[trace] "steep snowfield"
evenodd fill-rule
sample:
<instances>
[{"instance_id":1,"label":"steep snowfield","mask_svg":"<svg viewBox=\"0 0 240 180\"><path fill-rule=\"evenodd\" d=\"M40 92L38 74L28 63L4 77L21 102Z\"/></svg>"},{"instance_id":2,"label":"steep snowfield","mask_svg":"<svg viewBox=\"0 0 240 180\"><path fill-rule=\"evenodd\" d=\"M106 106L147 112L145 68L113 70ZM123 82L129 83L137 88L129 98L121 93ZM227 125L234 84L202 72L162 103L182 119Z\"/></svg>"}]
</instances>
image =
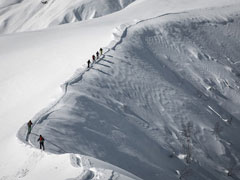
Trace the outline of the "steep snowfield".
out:
<instances>
[{"instance_id":1,"label":"steep snowfield","mask_svg":"<svg viewBox=\"0 0 240 180\"><path fill-rule=\"evenodd\" d=\"M29 141L37 146L37 135L42 134L50 141L46 143L47 151L55 153L76 153L85 154L108 162L124 169L143 179L178 179L177 171L187 171L187 179L210 179L214 180L228 179L227 172L232 168L232 176L236 179L240 178L239 170L240 146L237 138L240 126L239 119L239 90L240 86L238 65L239 57L240 18L239 18L238 6L232 7L162 15L158 17L142 21L124 30L120 41L114 46L92 67L76 76L65 84L65 95L60 99L58 103L34 120L33 134L29 136ZM19 138L25 141L26 125L24 125L19 132ZM190 155L191 164L186 167L185 161L182 157ZM169 158L172 153L174 158Z\"/></svg>"},{"instance_id":2,"label":"steep snowfield","mask_svg":"<svg viewBox=\"0 0 240 180\"><path fill-rule=\"evenodd\" d=\"M85 165L76 168L69 163L63 166L63 161L69 162L69 157L83 157L79 152L102 159L119 166L139 176L156 179L161 174L165 177L177 178L175 170L183 171L183 160L166 158L173 150L180 159L185 155L176 137L183 128L174 124L177 118L190 117L194 120L193 125L197 129L202 126L194 122L203 117L199 123L209 123L209 130L193 138L201 138L200 142L207 145L200 149L199 156L194 158L198 160L203 157L199 175L212 176L222 179L226 178L224 171L232 168L236 174L239 158L234 137L237 129L238 105L236 87L231 90L232 85L237 75L236 71L238 52L235 47L239 47L237 21L236 13L231 15L234 10L230 8L226 14L215 15L224 9L215 9L212 13L204 15L207 11L200 11L194 14L196 24L189 25L192 19L181 16L175 29L170 28L164 24L170 19L174 25L174 19L178 18L178 14L158 18L149 24L144 22L130 28L133 34L141 34L142 39L129 34L122 40L119 36L126 27L142 20L170 13L177 13L193 9L229 5L238 2L237 0L219 0L216 5L215 0L202 1L182 0L138 0L119 12L110 15L87 21L55 27L35 32L29 32L0 36L0 117L1 121L0 134L0 179L54 179L54 174L57 179L73 178L78 179L91 179L94 173L93 179L113 179L119 176L123 179L131 178L138 179L132 175L109 164L95 163L96 159L87 157L86 161L90 162L91 166ZM198 63L189 62L192 71L187 79L193 78L190 84L196 84L209 93L211 98L224 94L228 99L224 101L217 99L211 104L201 104L194 112L200 112L204 106L212 115L201 116L186 110L179 112L182 108L180 100L193 102L194 108L196 102L189 97L189 91L181 90L188 95L179 98L179 92L165 83L166 89L156 93L158 82L155 78L159 73L152 70L141 68L138 64L148 67L144 62L149 58L151 63L160 61L161 65L164 59L174 60L171 65L175 67L171 73L167 73L170 69L165 70L167 75L161 75L157 79L168 79L174 71L178 76L180 68L183 74L187 68L184 56L191 60L203 60L198 69ZM72 93L71 101L80 93L79 99L86 99L86 103L77 108L90 112L89 117L83 112L72 113L71 117L67 114L77 107L70 103L69 109L60 108L59 115L55 111L51 117L57 117L54 121L43 120L41 125L39 120L49 108L39 112L42 108L53 105L62 93L59 85L65 82L78 67L74 78L68 86L67 93L59 103L51 109L68 103L66 97ZM41 152L19 142L16 138L16 134L20 127L24 124L23 128L19 131L20 139L25 140L25 123L34 116L36 122L35 133L44 132L47 150L57 153L68 152L77 152L76 155L65 154L60 156ZM229 48L218 46L211 52L201 53L198 47L204 47L201 36L206 28L207 49L215 48L215 39L226 37L221 33L212 36L216 31L203 26L202 32L191 35L197 39L186 38L187 32L181 30L197 27L206 20L213 23L213 28L219 21L220 30L231 34L232 40L226 39L229 44ZM114 36L115 41L121 40L121 45L107 53L103 60L97 64L89 71L85 73L86 61L100 47L106 46ZM213 67L209 69L210 65L204 62L206 53L209 57L221 56L216 58L224 59L226 54L232 63L228 66ZM73 123L64 129L60 130L49 129L61 119L70 118L69 123L80 119L76 125L81 125L82 132L77 132ZM207 73L209 80L202 79L206 69L211 72L221 86L214 87L213 81ZM224 126L219 142L212 137L212 129L219 131ZM167 44L166 49L160 49L166 46L159 38L158 30L165 26L163 38ZM220 116L224 122L232 117L233 126L216 123ZM225 143L233 137L232 156ZM0 15L0 22L8 12L15 11L14 5ZM96 126L104 127L109 122L114 123L109 125L109 129L101 133ZM218 169L211 175L203 168L207 163L210 169ZM66 138L77 133L79 137L73 142ZM194 178L199 164L195 162L191 179ZM227 75L227 81L223 81L218 76L221 72ZM66 131L66 136L53 137L59 131ZM31 134L29 142L36 146L35 137ZM200 93L196 96L207 102L206 97ZM23 19L29 13L22 14L21 8L18 13ZM176 37L172 39L167 36L167 32L171 32ZM0 1L9 5L19 1ZM181 57L181 61L176 61L176 57L169 59L170 55ZM106 94L99 94L102 90L98 86L105 87ZM141 32L145 25L150 29L145 33ZM190 43L188 50L184 49L184 43ZM206 153L212 160L204 164L206 160ZM90 124L96 121L101 116L100 124ZM126 97L142 97L133 101ZM151 50L146 53L140 54L147 47ZM146 76L149 84L143 81L142 76ZM136 63L131 66L124 65L124 61L128 63ZM140 72L130 71L129 69L134 67ZM105 72L113 76L105 79ZM85 146L80 147L74 142L80 142ZM123 73L127 72L134 77L130 78ZM169 128L170 135L157 138L167 133ZM165 57L158 57L157 52L162 53ZM230 82L229 89L222 87ZM58 169L62 169L50 172L45 169ZM16 27L12 26L9 31L14 32ZM156 102L159 95L162 104ZM155 130L157 119L161 119ZM146 94L157 95L149 98ZM48 121L50 126L43 129ZM171 115L171 111L180 113ZM168 124L168 115L172 122ZM60 122L55 128L60 126L64 122ZM67 142L58 142L62 138ZM224 115L229 110L229 117ZM79 75L84 73L81 81ZM36 24L40 23L35 16ZM194 42L202 43L193 46ZM82 88L83 81L87 86ZM50 12L55 14L56 8ZM105 116L100 110L107 112ZM196 151L197 142L193 146ZM173 78L172 85L177 81ZM96 108L92 111L87 107ZM187 17L193 14L185 13ZM133 48L139 44L139 49ZM159 67L157 62L153 67ZM102 136L101 141L96 136ZM218 150L217 158L216 153L213 149ZM216 161L221 165L216 167ZM71 149L65 145L70 144ZM159 72L164 72L162 67ZM162 119L167 119L163 124ZM85 138L90 138L88 143ZM112 87L107 83L113 83ZM33 9L27 8L28 12ZM190 30L191 34L196 31ZM61 116L64 111L68 112ZM101 146L100 142L106 143ZM197 17L207 17L201 19ZM116 44L112 42L110 46ZM169 113L164 114L164 110ZM74 128L70 130L69 126Z\"/></svg>"},{"instance_id":3,"label":"steep snowfield","mask_svg":"<svg viewBox=\"0 0 240 180\"><path fill-rule=\"evenodd\" d=\"M0 33L8 33L37 30L61 24L69 23L79 21L86 20L98 17L118 11L124 8L135 0L78 0L73 1L59 0L48 0L48 4L42 4L40 0L32 1L26 0L9 2L9 0L2 0L0 3Z\"/></svg>"}]
</instances>

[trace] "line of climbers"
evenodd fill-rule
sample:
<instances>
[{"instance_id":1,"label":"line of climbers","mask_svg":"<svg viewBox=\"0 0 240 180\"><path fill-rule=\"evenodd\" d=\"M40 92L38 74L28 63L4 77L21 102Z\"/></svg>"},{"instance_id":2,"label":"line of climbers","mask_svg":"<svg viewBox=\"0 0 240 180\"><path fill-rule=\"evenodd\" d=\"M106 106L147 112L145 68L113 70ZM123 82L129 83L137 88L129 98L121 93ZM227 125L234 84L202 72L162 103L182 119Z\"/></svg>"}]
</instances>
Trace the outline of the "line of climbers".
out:
<instances>
[{"instance_id":1,"label":"line of climbers","mask_svg":"<svg viewBox=\"0 0 240 180\"><path fill-rule=\"evenodd\" d=\"M101 47L98 53L98 51L96 52L96 56L94 55L92 55L92 60L94 64L97 58L98 60L99 58L99 54L100 56L103 55L103 50ZM40 145L40 149L46 150L45 149L44 144L44 140L45 140L42 135L39 135L39 137L37 141L39 141ZM32 128L32 124L33 124L31 120L27 123L28 129L27 136L29 136L31 132ZM90 68L90 65L91 61L89 60L87 61L88 65L88 68Z\"/></svg>"},{"instance_id":2,"label":"line of climbers","mask_svg":"<svg viewBox=\"0 0 240 180\"><path fill-rule=\"evenodd\" d=\"M96 56L94 55L92 55L92 63L95 63L97 58L98 59L99 59L99 55L101 56L103 54L103 50L101 47L98 53L98 51L96 52ZM91 60L90 62L90 58L87 62L88 68L90 68ZM101 53L99 53L99 52L100 52Z\"/></svg>"},{"instance_id":3,"label":"line of climbers","mask_svg":"<svg viewBox=\"0 0 240 180\"><path fill-rule=\"evenodd\" d=\"M97 58L98 60L100 56L103 55L103 49L101 48L100 47L99 52L97 50L96 55L97 56L93 55L92 54L92 59L93 63L95 63ZM44 143L45 140L42 135L39 135L39 137L37 141L40 143L40 149L41 149L45 150ZM32 124L33 124L31 120L27 123L28 129L27 135L29 136L31 133L32 128ZM87 61L88 67L89 69L90 67L90 65L91 61L89 60Z\"/></svg>"},{"instance_id":4,"label":"line of climbers","mask_svg":"<svg viewBox=\"0 0 240 180\"><path fill-rule=\"evenodd\" d=\"M40 143L40 149L46 150L45 149L44 145L44 141L45 139L41 136L43 135L40 135L37 141ZM33 124L31 120L27 123L28 129L28 135L30 135L32 128L32 124Z\"/></svg>"}]
</instances>

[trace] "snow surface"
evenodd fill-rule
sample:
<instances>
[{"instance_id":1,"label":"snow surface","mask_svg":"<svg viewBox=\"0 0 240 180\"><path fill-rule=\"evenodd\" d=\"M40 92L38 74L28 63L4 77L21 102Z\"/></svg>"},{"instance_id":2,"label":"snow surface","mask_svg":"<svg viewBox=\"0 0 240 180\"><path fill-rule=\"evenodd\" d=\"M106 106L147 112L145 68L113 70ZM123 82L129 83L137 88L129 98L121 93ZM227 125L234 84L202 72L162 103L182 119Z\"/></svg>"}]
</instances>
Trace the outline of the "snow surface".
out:
<instances>
[{"instance_id":1,"label":"snow surface","mask_svg":"<svg viewBox=\"0 0 240 180\"><path fill-rule=\"evenodd\" d=\"M18 32L41 29L62 24L75 22L85 20L91 19L103 16L120 10L136 0L80 0L71 1L59 0L48 0L48 4L43 4L44 0L30 1L25 0L21 1L10 2L9 0L2 0L0 3L0 13L1 17L0 26L0 33L9 33Z\"/></svg>"},{"instance_id":2,"label":"snow surface","mask_svg":"<svg viewBox=\"0 0 240 180\"><path fill-rule=\"evenodd\" d=\"M127 8L114 14L92 20L39 31L0 36L0 75L1 85L0 118L2 123L0 137L1 146L0 155L0 179L77 179L113 179L118 177L138 179L132 173L143 179L178 179L181 174L183 178L194 179L230 179L226 174L231 171L234 179L239 179L239 145L237 138L239 126L238 95L239 20L238 15L239 4L234 4L239 1L226 1L222 0L217 3L213 1L143 1L138 0ZM38 146L35 140L38 134L42 133L46 140L46 150L52 152L65 155L55 155L41 152L19 142L15 137L16 133L21 125L18 137L25 142L26 134L26 122L32 118L35 123L29 142L33 146ZM193 162L186 168L183 130L189 121L192 128L191 141ZM86 71L86 60L100 47L107 45L112 38L116 40L103 50L107 53L90 70ZM93 166L85 165L76 168L73 164L83 157ZM77 67L81 67L69 81L63 85L64 96L59 87L72 73ZM235 5L228 7L186 12L191 9L231 5ZM109 164L93 163L98 160L87 156L91 156L115 165L128 171L121 170ZM69 156L72 161L64 166L63 161L69 162ZM46 170L54 168L63 170L51 171ZM109 35L113 32L113 37Z\"/></svg>"},{"instance_id":3,"label":"snow surface","mask_svg":"<svg viewBox=\"0 0 240 180\"><path fill-rule=\"evenodd\" d=\"M124 169L144 179L176 179L177 177L173 170L184 168L184 162L177 158L168 158L171 153L179 154L185 153L183 148L184 140L182 130L190 121L191 125L191 140L193 164L190 179L202 179L206 178L217 179L227 179L222 170L234 165L239 166L239 140L230 138L238 135L239 124L239 114L237 110L239 106L238 95L239 86L238 77L238 70L233 60L237 61L239 55L238 48L239 27L238 8L222 8L222 12L217 13L213 10L209 11L204 10L164 15L148 20L142 21L124 30L120 41L95 64L89 69L67 82L65 86L65 93L59 102L35 120L33 134L30 138L30 142L37 146L37 134L43 134L59 146L46 142L47 150L54 153L76 153L85 154L108 162ZM219 139L213 134L216 123L226 128L221 132L215 132ZM20 139L25 138L26 126L25 124L19 133ZM234 125L222 120L232 118ZM202 12L206 17L198 17ZM211 85L211 91L207 87Z\"/></svg>"}]
</instances>

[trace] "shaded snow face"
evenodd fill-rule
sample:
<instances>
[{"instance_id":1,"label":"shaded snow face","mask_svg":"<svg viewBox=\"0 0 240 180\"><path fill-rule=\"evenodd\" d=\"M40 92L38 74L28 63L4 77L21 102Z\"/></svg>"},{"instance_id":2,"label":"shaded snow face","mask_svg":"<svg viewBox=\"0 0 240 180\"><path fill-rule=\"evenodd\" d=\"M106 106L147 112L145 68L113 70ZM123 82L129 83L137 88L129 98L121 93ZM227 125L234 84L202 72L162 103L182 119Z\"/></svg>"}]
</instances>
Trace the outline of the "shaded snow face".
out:
<instances>
[{"instance_id":1,"label":"shaded snow face","mask_svg":"<svg viewBox=\"0 0 240 180\"><path fill-rule=\"evenodd\" d=\"M95 1L97 0L93 0L89 1L83 1L86 3L83 3L77 7L76 7L65 15L60 23L61 24L69 23L79 21L91 19L103 16L120 10L124 8L135 0L119 0L115 1L109 0L101 0ZM49 25L51 25L57 22L52 21L54 22L51 24ZM59 23L58 20L57 23Z\"/></svg>"},{"instance_id":2,"label":"shaded snow face","mask_svg":"<svg viewBox=\"0 0 240 180\"><path fill-rule=\"evenodd\" d=\"M9 33L27 31L37 30L58 25L91 19L99 17L116 12L124 8L136 0L84 0L68 1L60 0L56 1L52 0L48 0L46 4L42 4L41 0L37 1L4 0L0 4L0 13L1 17L0 26L0 32L5 34Z\"/></svg>"},{"instance_id":3,"label":"shaded snow face","mask_svg":"<svg viewBox=\"0 0 240 180\"><path fill-rule=\"evenodd\" d=\"M238 168L240 157L240 146L238 138L240 125L239 120L239 75L238 60L240 55L239 50L240 44L238 38L240 34L240 17L233 15L214 15L206 12L205 18L198 18L200 12L189 14L168 15L139 23L125 31L119 44L107 53L92 67L66 86L64 95L60 101L45 114L36 119L29 141L38 148L37 139L38 135L42 134L46 140L45 144L46 150L55 153L77 153L89 155L116 165L144 179L158 180L163 179L178 179L175 169L182 174L186 163L189 163L188 179L196 180L211 179L216 180L228 178L225 172L232 170L233 177L240 179ZM19 138L24 141L26 133L26 125L19 130Z\"/></svg>"}]
</instances>

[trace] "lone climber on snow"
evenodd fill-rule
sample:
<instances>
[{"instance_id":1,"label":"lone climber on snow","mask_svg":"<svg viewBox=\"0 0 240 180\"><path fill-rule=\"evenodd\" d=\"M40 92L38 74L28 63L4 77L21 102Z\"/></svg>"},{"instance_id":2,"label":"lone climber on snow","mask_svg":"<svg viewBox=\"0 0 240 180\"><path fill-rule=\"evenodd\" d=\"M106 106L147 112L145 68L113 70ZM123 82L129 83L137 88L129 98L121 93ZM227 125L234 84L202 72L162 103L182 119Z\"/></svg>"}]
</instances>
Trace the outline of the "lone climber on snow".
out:
<instances>
[{"instance_id":1,"label":"lone climber on snow","mask_svg":"<svg viewBox=\"0 0 240 180\"><path fill-rule=\"evenodd\" d=\"M43 139L42 135L40 135L37 141L39 141L40 145L40 149L41 149L45 150L44 143L44 137Z\"/></svg>"},{"instance_id":2,"label":"lone climber on snow","mask_svg":"<svg viewBox=\"0 0 240 180\"><path fill-rule=\"evenodd\" d=\"M28 134L30 134L32 129L32 124L31 120L27 123L28 129Z\"/></svg>"}]
</instances>

